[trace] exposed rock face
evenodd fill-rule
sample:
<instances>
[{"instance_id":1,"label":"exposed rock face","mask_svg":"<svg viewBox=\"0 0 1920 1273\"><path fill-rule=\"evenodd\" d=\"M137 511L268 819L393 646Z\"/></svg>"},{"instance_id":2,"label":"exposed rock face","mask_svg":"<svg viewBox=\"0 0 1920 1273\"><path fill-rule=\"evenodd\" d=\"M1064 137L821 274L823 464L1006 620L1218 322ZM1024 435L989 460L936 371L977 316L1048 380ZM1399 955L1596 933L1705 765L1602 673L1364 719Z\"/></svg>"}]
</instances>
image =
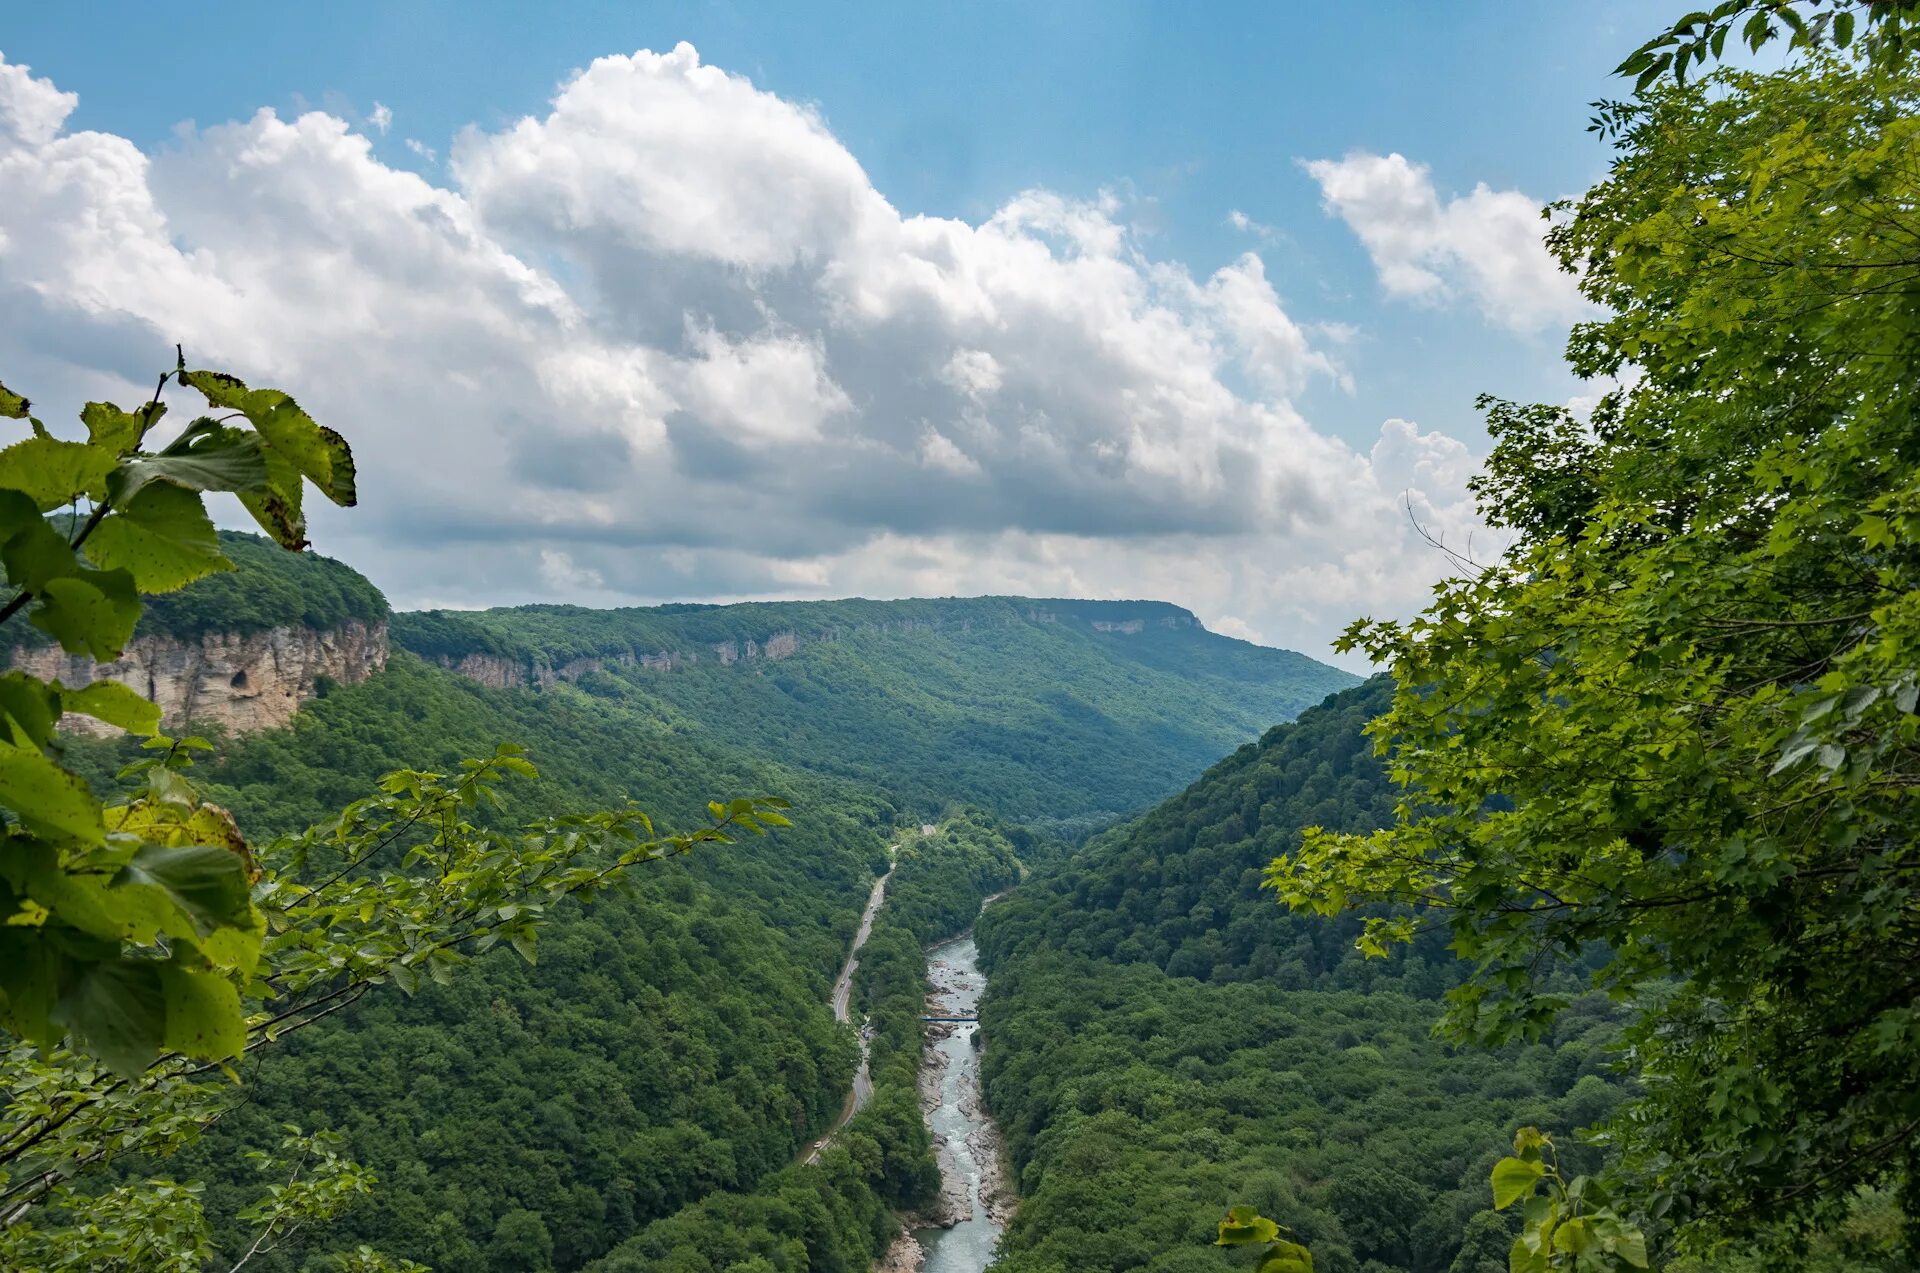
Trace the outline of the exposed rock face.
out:
<instances>
[{"instance_id":1,"label":"exposed rock face","mask_svg":"<svg viewBox=\"0 0 1920 1273\"><path fill-rule=\"evenodd\" d=\"M941 623L908 618L849 627L834 627L804 634L789 630L769 635L763 645L750 638L708 643L682 650L635 651L577 658L557 667L540 662L475 652L458 656L442 653L427 655L436 663L492 688L549 687L557 681L575 682L583 675L610 665L638 666L651 670L666 670L710 660L722 666L786 659L796 654L804 644L836 641L854 633L927 634L945 631L972 632L973 621L962 619ZM1122 635L1140 634L1150 625L1167 628L1202 628L1193 614L1179 611L1150 618L1086 619L1086 626L1097 632ZM1030 607L1021 613L1028 622L1051 625L1063 622L1056 612Z\"/></svg>"},{"instance_id":2,"label":"exposed rock face","mask_svg":"<svg viewBox=\"0 0 1920 1273\"><path fill-rule=\"evenodd\" d=\"M641 667L651 670L669 670L677 666L699 663L706 656L725 666L745 661L779 661L797 653L802 642L798 634L788 631L769 636L764 645L750 639L714 643L703 650L638 652L621 652L599 657L579 657L556 667L481 653L468 653L456 659L449 655L432 656L436 663L491 688L549 687L559 681L574 682L584 675L610 666ZM823 634L810 639L833 640L835 634Z\"/></svg>"},{"instance_id":3,"label":"exposed rock face","mask_svg":"<svg viewBox=\"0 0 1920 1273\"><path fill-rule=\"evenodd\" d=\"M189 722L214 723L237 735L286 726L303 703L311 699L322 676L344 684L359 683L386 666L389 629L384 621L371 625L355 620L327 631L288 626L250 635L209 633L196 642L163 636L136 636L118 661L102 665L52 646L15 652L12 665L33 675L76 686L107 678L128 686L161 706L163 728L178 729ZM90 718L68 715L62 726L73 732L108 736L120 731Z\"/></svg>"}]
</instances>

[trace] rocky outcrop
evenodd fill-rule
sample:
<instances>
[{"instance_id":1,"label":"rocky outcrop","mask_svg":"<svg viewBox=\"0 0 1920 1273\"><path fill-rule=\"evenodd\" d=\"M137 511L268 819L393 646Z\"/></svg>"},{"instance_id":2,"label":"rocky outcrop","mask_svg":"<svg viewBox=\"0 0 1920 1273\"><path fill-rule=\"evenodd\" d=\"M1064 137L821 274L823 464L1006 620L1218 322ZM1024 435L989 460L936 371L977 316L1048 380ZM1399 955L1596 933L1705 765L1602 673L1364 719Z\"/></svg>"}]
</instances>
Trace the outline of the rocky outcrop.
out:
<instances>
[{"instance_id":1,"label":"rocky outcrop","mask_svg":"<svg viewBox=\"0 0 1920 1273\"><path fill-rule=\"evenodd\" d=\"M730 666L791 658L807 644L830 643L862 634L905 635L972 632L975 620L962 617L937 622L919 618L904 618L847 626L830 626L804 634L791 630L771 634L761 643L750 637L693 644L684 649L621 652L576 658L554 667L536 658L514 658L477 652L464 654L430 653L426 657L447 668L493 688L549 687L560 681L570 682L611 665L663 670L709 662ZM1153 604L1151 617L1090 618L1075 614L1064 620L1058 611L1028 606L1003 621L1055 625L1082 621L1090 630L1117 635L1137 635L1151 626L1169 628L1202 628L1197 618L1185 610Z\"/></svg>"},{"instance_id":2,"label":"rocky outcrop","mask_svg":"<svg viewBox=\"0 0 1920 1273\"><path fill-rule=\"evenodd\" d=\"M105 678L123 683L162 707L162 728L178 729L190 722L217 725L237 735L286 726L303 704L314 696L323 678L346 685L361 682L386 666L389 632L385 621L369 624L356 620L322 632L302 627L282 627L251 635L208 633L196 641L166 636L137 636L118 660L103 664L50 647L14 651L12 667L74 687ZM120 731L90 718L68 715L62 726L75 733L110 735Z\"/></svg>"},{"instance_id":3,"label":"rocky outcrop","mask_svg":"<svg viewBox=\"0 0 1920 1273\"><path fill-rule=\"evenodd\" d=\"M503 689L528 684L528 672L523 664L503 657L478 653L468 653L456 661L444 656L438 660L443 665L474 681L492 688Z\"/></svg>"},{"instance_id":4,"label":"rocky outcrop","mask_svg":"<svg viewBox=\"0 0 1920 1273\"><path fill-rule=\"evenodd\" d=\"M796 654L802 643L797 633L789 631L771 635L764 644L748 639L715 643L700 650L613 653L608 655L575 658L557 666L521 661L491 654L471 653L460 656L437 655L433 662L492 688L550 687L558 681L575 682L583 676L611 666L666 670L711 658L724 666L746 661L778 661ZM812 639L833 640L836 634L824 634Z\"/></svg>"}]
</instances>

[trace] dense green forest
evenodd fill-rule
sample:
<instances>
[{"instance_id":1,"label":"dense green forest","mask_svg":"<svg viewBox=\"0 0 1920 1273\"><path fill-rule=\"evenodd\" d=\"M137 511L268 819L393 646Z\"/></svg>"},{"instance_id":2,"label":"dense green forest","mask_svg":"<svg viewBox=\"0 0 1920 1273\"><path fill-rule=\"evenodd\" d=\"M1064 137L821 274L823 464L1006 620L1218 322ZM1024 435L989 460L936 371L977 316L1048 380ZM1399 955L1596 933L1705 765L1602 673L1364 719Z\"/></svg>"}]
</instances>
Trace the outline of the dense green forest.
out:
<instances>
[{"instance_id":1,"label":"dense green forest","mask_svg":"<svg viewBox=\"0 0 1920 1273\"><path fill-rule=\"evenodd\" d=\"M328 1242L372 1242L386 1254L447 1271L654 1267L669 1249L687 1270L730 1266L715 1225L738 1237L731 1207L770 1207L753 1251L808 1250L812 1268L855 1267L891 1235L892 1212L923 1195L933 1170L914 1088L924 943L968 925L982 898L1017 879L1017 846L1039 849L1044 841L981 810L950 812L931 836L906 835L886 908L863 958L859 994L873 1016L875 1100L818 1168L789 1166L794 1154L838 1111L855 1063L856 1041L826 1010L827 989L907 801L854 778L776 763L722 729L698 728L700 701L663 702L645 677L495 690L398 649L384 671L357 685L327 685L288 729L216 741L194 772L206 794L259 834L296 831L361 795L377 775L401 767L449 768L507 738L525 745L541 776L503 790L502 821L635 799L670 826L718 793L773 792L796 804L794 828L654 867L616 894L557 918L530 964L503 946L479 958L448 985L373 996L248 1066L246 1097L208 1137L163 1161L123 1163L127 1177L154 1170L203 1182L217 1246L233 1250L250 1230L240 1216L259 1183L243 1152L270 1148L286 1124L339 1131L356 1158L388 1183L336 1222ZM306 554L246 555L254 539L238 535L235 578L273 598L294 595L315 569L359 581L345 566ZM137 743L74 740L67 759L105 792ZM1089 782L1102 757L1057 754L1040 773L1057 786ZM815 732L871 748L852 712L813 723ZM252 1267L299 1269L299 1245L256 1258ZM758 674L738 666L710 670L708 686ZM908 791L916 808L931 807L938 777ZM169 599L189 614L202 582ZM995 702L1019 706L1018 690L1003 688Z\"/></svg>"},{"instance_id":2,"label":"dense green forest","mask_svg":"<svg viewBox=\"0 0 1920 1273\"><path fill-rule=\"evenodd\" d=\"M1287 915L1259 885L1266 862L1296 846L1305 825L1363 829L1391 816L1395 793L1362 730L1391 696L1378 680L1336 696L1222 761L1183 794L1101 838L985 913L975 931L990 981L982 1007L987 1095L1007 1137L1024 1202L1006 1240L1008 1271L1219 1269L1222 1257L1206 1249L1225 1202L1245 1202L1286 1220L1314 1250L1317 1270L1482 1273L1477 1251L1503 1270L1510 1235L1488 1208L1486 1170L1516 1126L1586 1127L1612 1110L1621 1091L1607 1064L1617 1016L1602 996L1584 998L1547 1042L1497 1053L1463 1052L1430 1038L1441 993L1458 979L1441 941L1426 942L1387 961L1366 959L1353 947L1360 921Z\"/></svg>"},{"instance_id":3,"label":"dense green forest","mask_svg":"<svg viewBox=\"0 0 1920 1273\"><path fill-rule=\"evenodd\" d=\"M453 661L474 653L498 656L529 673L586 657L601 662L577 681L591 695L645 702L689 731L706 731L739 746L884 788L928 814L953 801L977 804L1041 829L1072 835L1144 806L1198 773L1222 753L1355 679L1303 656L1206 632L1185 610L1157 603L979 597L975 599L777 603L600 611L555 607L395 616L394 642L430 659ZM743 657L748 641L762 648L785 632L796 644L785 658ZM620 661L664 653L676 656L670 669ZM728 646L741 660L723 664L713 647Z\"/></svg>"},{"instance_id":4,"label":"dense green forest","mask_svg":"<svg viewBox=\"0 0 1920 1273\"><path fill-rule=\"evenodd\" d=\"M316 552L289 553L263 536L237 531L219 531L217 545L234 568L202 577L187 589L155 596L147 603L136 627L137 634L194 640L210 633L248 635L279 627L303 627L323 631L354 621L372 625L389 619L390 608L383 594L357 570ZM8 625L7 642L44 643L52 638L23 625Z\"/></svg>"},{"instance_id":5,"label":"dense green forest","mask_svg":"<svg viewBox=\"0 0 1920 1273\"><path fill-rule=\"evenodd\" d=\"M344 1233L440 1269L577 1268L644 1224L716 1189L742 1188L781 1165L838 1107L854 1063L855 1044L825 1011L825 998L888 832L892 808L876 796L673 735L648 719L564 689L539 698L490 691L401 655L374 681L332 689L289 730L228 741L202 770L208 793L251 824L286 831L361 793L375 775L400 765L445 766L502 738L522 739L541 768L541 779L508 794L507 818L636 798L668 820L722 791L779 791L807 808L791 832L653 868L624 892L553 924L531 966L502 946L446 986L372 997L333 1023L293 1037L250 1076L247 1103L223 1120L218 1132L165 1167L206 1181L216 1216L255 1183L238 1150L263 1146L285 1122L346 1130L353 1152L398 1188L383 1189L342 1221ZM548 1250L548 1263L526 1263L527 1242Z\"/></svg>"},{"instance_id":6,"label":"dense green forest","mask_svg":"<svg viewBox=\"0 0 1920 1273\"><path fill-rule=\"evenodd\" d=\"M889 900L862 951L855 996L873 1029L871 1060L874 1098L826 1151L818 1168L791 1166L773 1175L749 1193L719 1193L646 1229L591 1267L595 1273L720 1273L724 1270L804 1269L851 1273L867 1268L894 1233L893 1211L923 1206L939 1185L917 1089L922 1005L926 989L924 945L969 925L985 894L1015 882L1020 869L1013 842L989 820L975 812L946 821L931 836L910 838L889 887Z\"/></svg>"}]
</instances>

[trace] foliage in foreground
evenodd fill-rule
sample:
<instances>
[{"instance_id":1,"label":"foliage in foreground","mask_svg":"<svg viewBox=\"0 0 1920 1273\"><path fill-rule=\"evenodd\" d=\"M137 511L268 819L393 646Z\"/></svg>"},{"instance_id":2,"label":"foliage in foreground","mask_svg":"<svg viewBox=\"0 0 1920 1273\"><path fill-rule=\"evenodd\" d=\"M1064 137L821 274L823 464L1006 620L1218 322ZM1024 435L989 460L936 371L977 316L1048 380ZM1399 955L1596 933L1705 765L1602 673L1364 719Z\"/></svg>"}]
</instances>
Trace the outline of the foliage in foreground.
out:
<instances>
[{"instance_id":1,"label":"foliage in foreground","mask_svg":"<svg viewBox=\"0 0 1920 1273\"><path fill-rule=\"evenodd\" d=\"M1912 388L1920 368L1919 82L1914 55L1880 47L1871 58L1819 54L1768 76L1729 71L1602 112L1618 160L1549 241L1610 317L1576 328L1568 348L1574 372L1618 379L1589 424L1555 407L1490 404L1496 448L1479 488L1484 515L1517 535L1506 557L1445 585L1417 621L1360 623L1346 643L1393 667L1398 690L1376 740L1410 794L1384 832L1317 834L1272 865L1270 881L1292 907L1324 913L1385 901L1431 912L1476 972L1450 999L1447 1025L1455 1038L1499 1042L1548 1030L1567 999L1536 975L1572 955L1605 952L1598 983L1637 1009L1628 1040L1645 1092L1609 1129L1624 1203L1695 1251L1712 1252L1723 1237L1793 1242L1792 1226L1835 1226L1873 1190L1905 1191L1908 1215L1920 1214L1920 1038L1911 955L1920 944L1920 843L1912 834L1920 765L1920 424ZM1387 911L1371 919L1364 943L1374 951L1415 936L1421 918Z\"/></svg>"},{"instance_id":2,"label":"foliage in foreground","mask_svg":"<svg viewBox=\"0 0 1920 1273\"><path fill-rule=\"evenodd\" d=\"M69 687L15 670L0 676L0 916L0 1027L19 1039L0 1054L7 1095L0 1135L0 1258L10 1267L197 1268L213 1251L198 1186L157 1179L102 1187L91 1175L114 1159L163 1156L191 1142L233 1105L239 1061L349 1006L373 986L390 982L408 993L500 941L532 960L537 931L555 904L605 891L633 867L785 822L778 799L709 805L713 823L687 835L659 835L638 809L545 818L511 832L489 818L502 779L535 772L518 747L462 764L457 775L402 769L330 822L255 851L226 809L207 801L186 774L208 741L154 737L119 777L138 782L127 799L109 803L63 761L62 714L83 713L138 734L156 735L159 709L116 682ZM21 614L73 656L104 663L121 654L142 614L141 595L172 592L232 566L202 504L202 491L231 491L286 550L305 547L302 486L309 481L338 504L354 503L354 464L345 443L277 390L252 390L226 374L187 370L182 356L139 411L88 403L85 443L54 438L20 397L0 387L0 416L26 420L33 435L0 451L0 557L8 584L0 624ZM372 1176L338 1151L338 1135L294 1129L281 1148L292 1173L238 1212L256 1236L235 1267L269 1253L367 1191ZM213 408L155 451L144 450L172 380L199 391ZM339 1258L365 1270L411 1267L362 1248ZM337 600L375 619L385 606L369 589Z\"/></svg>"},{"instance_id":3,"label":"foliage in foreground","mask_svg":"<svg viewBox=\"0 0 1920 1273\"><path fill-rule=\"evenodd\" d=\"M60 761L55 728L64 712L81 713L140 734L156 733L159 709L112 681L70 688L15 670L0 676L0 806L5 822L0 861L0 1027L47 1050L65 1040L130 1079L165 1049L208 1062L237 1057L245 1039L239 987L257 974L265 936L248 888L258 874L245 842L225 810L194 800L167 765L154 766L148 790L131 802L107 806ZM232 492L285 549L304 548L303 489L309 482L337 504L355 503L355 471L346 443L278 390L253 390L226 374L186 368L183 353L137 411L95 401L81 411L87 441L55 438L20 396L0 386L0 417L27 421L31 435L0 450L0 561L7 581L0 626L21 615L70 654L106 663L120 656L142 614L141 595L167 593L231 568L203 504L203 491ZM168 408L162 396L172 381L197 390L218 415L201 415L155 451L144 447Z\"/></svg>"},{"instance_id":4,"label":"foliage in foreground","mask_svg":"<svg viewBox=\"0 0 1920 1273\"><path fill-rule=\"evenodd\" d=\"M534 773L518 749L504 744L492 759L467 762L458 775L400 770L330 823L278 839L260 851L253 897L267 931L260 962L244 989L248 1009L232 1055L256 1053L350 1006L375 986L389 983L410 994L428 980L444 983L473 954L505 942L531 962L539 930L559 903L604 892L634 867L728 839L729 829L786 825L777 800L740 801L712 808L713 825L687 835L656 836L646 816L634 809L547 818L512 832L482 824L506 778ZM44 1051L23 1043L11 1048L0 1063L10 1093L0 1134L0 1198L10 1222L0 1233L0 1254L25 1260L36 1250L79 1251L105 1268L134 1258L122 1244L161 1224L183 1244L177 1254L205 1247L207 1230L195 1191L166 1180L123 1186L110 1196L145 1219L115 1228L97 1225L98 1203L68 1185L120 1156L165 1156L195 1141L242 1097L236 1070L175 1049L123 1071L62 1048ZM337 1139L299 1141L301 1158L326 1148L335 1191L316 1196L312 1172L292 1202L274 1191L240 1216L265 1238L276 1228L276 1199L300 1223L331 1216L369 1180L330 1152ZM150 781L190 804L198 799L183 774L194 749L170 744L147 772ZM47 1202L53 1218L33 1212Z\"/></svg>"}]
</instances>

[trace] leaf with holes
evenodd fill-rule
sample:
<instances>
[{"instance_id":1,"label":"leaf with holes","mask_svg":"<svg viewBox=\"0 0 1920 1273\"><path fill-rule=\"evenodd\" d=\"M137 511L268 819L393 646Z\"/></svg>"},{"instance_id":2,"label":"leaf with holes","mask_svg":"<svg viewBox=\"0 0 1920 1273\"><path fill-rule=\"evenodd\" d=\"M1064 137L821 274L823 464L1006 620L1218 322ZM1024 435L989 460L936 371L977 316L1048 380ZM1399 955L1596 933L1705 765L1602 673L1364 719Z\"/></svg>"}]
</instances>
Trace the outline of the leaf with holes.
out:
<instances>
[{"instance_id":1,"label":"leaf with holes","mask_svg":"<svg viewBox=\"0 0 1920 1273\"><path fill-rule=\"evenodd\" d=\"M283 547L297 551L307 546L302 505L303 494L300 474L292 462L279 452L268 449L265 453L266 480L259 490L240 493L239 498L258 523Z\"/></svg>"},{"instance_id":2,"label":"leaf with holes","mask_svg":"<svg viewBox=\"0 0 1920 1273\"><path fill-rule=\"evenodd\" d=\"M339 434L318 424L288 396L272 389L249 393L248 417L268 447L285 458L335 504L348 507L357 503L356 472L350 449Z\"/></svg>"}]
</instances>

